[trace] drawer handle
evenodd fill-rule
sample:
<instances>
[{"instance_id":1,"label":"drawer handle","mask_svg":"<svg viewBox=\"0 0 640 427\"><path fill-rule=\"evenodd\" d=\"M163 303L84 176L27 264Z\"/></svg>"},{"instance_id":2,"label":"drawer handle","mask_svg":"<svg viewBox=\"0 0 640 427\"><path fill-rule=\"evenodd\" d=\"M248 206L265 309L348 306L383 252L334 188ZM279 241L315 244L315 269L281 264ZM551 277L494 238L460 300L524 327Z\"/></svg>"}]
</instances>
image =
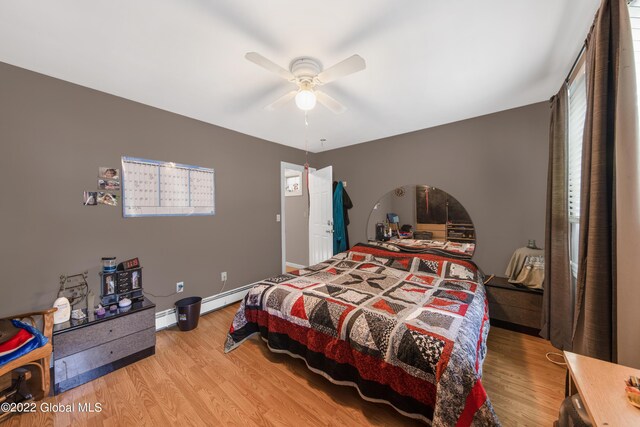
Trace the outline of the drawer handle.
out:
<instances>
[{"instance_id":1,"label":"drawer handle","mask_svg":"<svg viewBox=\"0 0 640 427\"><path fill-rule=\"evenodd\" d=\"M109 333L112 333L114 331L111 329L110 328Z\"/></svg>"}]
</instances>

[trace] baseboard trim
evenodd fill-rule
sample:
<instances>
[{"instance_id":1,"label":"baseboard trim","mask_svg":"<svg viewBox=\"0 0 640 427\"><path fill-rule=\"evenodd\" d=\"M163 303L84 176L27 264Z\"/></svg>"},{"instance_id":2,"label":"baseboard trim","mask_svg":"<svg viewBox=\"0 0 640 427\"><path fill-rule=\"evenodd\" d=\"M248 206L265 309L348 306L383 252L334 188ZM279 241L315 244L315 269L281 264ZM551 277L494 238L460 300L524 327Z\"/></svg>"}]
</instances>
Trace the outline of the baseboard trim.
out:
<instances>
[{"instance_id":1,"label":"baseboard trim","mask_svg":"<svg viewBox=\"0 0 640 427\"><path fill-rule=\"evenodd\" d=\"M230 290L226 292L204 298L203 299L201 309L201 315L218 309L242 300L255 283L254 283ZM156 331L168 328L177 324L176 308L173 308L156 313L155 318L155 323Z\"/></svg>"},{"instance_id":2,"label":"baseboard trim","mask_svg":"<svg viewBox=\"0 0 640 427\"><path fill-rule=\"evenodd\" d=\"M286 266L293 268L300 269L306 268L306 266L290 262L285 262Z\"/></svg>"}]
</instances>

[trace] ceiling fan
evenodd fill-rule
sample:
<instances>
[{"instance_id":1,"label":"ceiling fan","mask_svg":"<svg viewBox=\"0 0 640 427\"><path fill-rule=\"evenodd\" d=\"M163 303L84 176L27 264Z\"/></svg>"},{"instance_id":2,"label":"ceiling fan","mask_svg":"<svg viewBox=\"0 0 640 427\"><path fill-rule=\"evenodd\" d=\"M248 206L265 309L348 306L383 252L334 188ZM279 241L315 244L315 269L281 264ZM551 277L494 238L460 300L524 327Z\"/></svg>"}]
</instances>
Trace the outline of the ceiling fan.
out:
<instances>
[{"instance_id":1,"label":"ceiling fan","mask_svg":"<svg viewBox=\"0 0 640 427\"><path fill-rule=\"evenodd\" d=\"M302 110L307 111L315 108L316 100L331 111L337 114L344 112L347 108L339 102L322 91L318 87L350 74L366 69L366 64L363 58L356 54L322 71L319 61L312 58L306 57L297 58L292 61L288 70L259 54L255 52L250 52L245 55L246 59L262 67L267 70L275 73L289 82L296 84L298 88L287 93L264 108L268 110L273 110L285 104L295 98L296 105Z\"/></svg>"}]
</instances>

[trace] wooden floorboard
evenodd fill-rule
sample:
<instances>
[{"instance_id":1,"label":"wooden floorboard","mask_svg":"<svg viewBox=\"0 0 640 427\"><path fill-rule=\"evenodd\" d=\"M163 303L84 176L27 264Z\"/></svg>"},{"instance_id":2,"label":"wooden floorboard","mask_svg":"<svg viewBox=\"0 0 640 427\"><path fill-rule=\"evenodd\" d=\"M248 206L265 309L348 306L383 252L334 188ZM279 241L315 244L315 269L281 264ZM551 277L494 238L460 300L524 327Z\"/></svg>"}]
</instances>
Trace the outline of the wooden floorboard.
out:
<instances>
[{"instance_id":1,"label":"wooden floorboard","mask_svg":"<svg viewBox=\"0 0 640 427\"><path fill-rule=\"evenodd\" d=\"M284 426L337 425L412 426L421 424L399 414L389 406L364 401L354 388L334 385L321 376L309 371L303 361L270 352L260 339L251 339L229 354L222 353L225 337L238 303L201 317L197 330L183 333L173 328L158 332L156 355L138 362L57 396L45 399L47 404L100 403L103 409L100 413L49 413L21 414L8 419L1 427L24 426L126 426L203 425ZM489 333L488 352L484 365L483 383L498 415L504 426L550 426L557 417L558 409L563 398L566 369L548 362L544 353L554 350L546 340L498 328L492 328Z\"/></svg>"}]
</instances>

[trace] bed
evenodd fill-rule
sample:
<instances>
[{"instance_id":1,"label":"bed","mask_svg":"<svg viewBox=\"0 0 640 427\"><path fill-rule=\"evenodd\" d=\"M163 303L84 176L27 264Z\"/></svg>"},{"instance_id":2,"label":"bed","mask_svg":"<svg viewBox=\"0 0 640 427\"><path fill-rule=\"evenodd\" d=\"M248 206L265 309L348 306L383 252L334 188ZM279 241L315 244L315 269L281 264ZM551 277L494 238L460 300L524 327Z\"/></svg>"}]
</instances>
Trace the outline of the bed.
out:
<instances>
[{"instance_id":1,"label":"bed","mask_svg":"<svg viewBox=\"0 0 640 427\"><path fill-rule=\"evenodd\" d=\"M338 384L354 386L363 398L370 401L387 403L406 416L437 426L500 425L481 382L482 365L486 352L486 340L489 328L487 301L481 273L474 263L455 254L440 250L409 253L369 244L360 244L317 265L257 282L244 298L232 322L225 345L225 352L232 351L254 334L259 334L272 351L303 359L311 370Z\"/></svg>"}]
</instances>

